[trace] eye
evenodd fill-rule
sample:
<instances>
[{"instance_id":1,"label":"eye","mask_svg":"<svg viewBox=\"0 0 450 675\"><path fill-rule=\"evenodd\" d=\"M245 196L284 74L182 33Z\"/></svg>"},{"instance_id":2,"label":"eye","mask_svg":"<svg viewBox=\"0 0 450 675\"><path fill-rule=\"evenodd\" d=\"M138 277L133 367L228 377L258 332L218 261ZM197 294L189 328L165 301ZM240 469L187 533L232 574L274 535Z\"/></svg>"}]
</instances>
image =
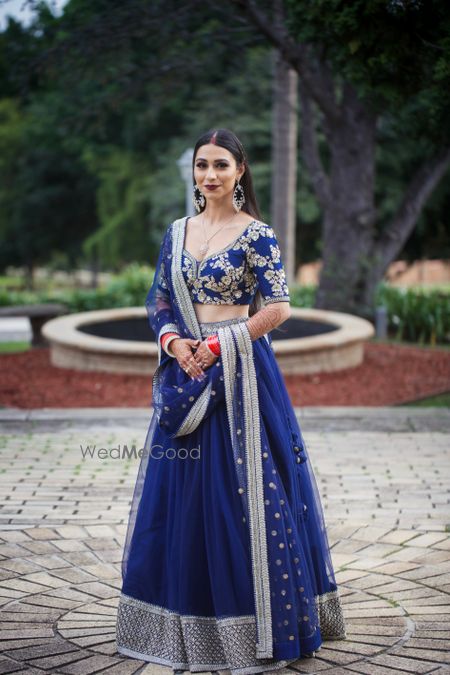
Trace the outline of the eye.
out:
<instances>
[{"instance_id":1,"label":"eye","mask_svg":"<svg viewBox=\"0 0 450 675\"><path fill-rule=\"evenodd\" d=\"M217 165L218 167L223 168L227 168L228 166L228 164L224 162L219 162ZM198 162L196 165L197 168L201 168L202 169L206 167L206 164L203 162Z\"/></svg>"}]
</instances>

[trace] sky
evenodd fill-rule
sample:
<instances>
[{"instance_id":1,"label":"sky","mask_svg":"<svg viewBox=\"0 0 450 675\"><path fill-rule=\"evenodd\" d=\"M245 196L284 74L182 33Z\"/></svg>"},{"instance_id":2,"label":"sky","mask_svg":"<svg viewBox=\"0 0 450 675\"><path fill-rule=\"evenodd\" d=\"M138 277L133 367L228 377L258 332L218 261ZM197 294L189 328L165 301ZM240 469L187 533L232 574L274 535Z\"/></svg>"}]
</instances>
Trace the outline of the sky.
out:
<instances>
[{"instance_id":1,"label":"sky","mask_svg":"<svg viewBox=\"0 0 450 675\"><path fill-rule=\"evenodd\" d=\"M29 4L24 0L0 0L0 32L6 27L8 15L13 17L17 20L26 25L29 23L32 16L32 11ZM47 4L52 8L53 13L58 14L61 12L62 7L66 4L67 0L47 0Z\"/></svg>"}]
</instances>

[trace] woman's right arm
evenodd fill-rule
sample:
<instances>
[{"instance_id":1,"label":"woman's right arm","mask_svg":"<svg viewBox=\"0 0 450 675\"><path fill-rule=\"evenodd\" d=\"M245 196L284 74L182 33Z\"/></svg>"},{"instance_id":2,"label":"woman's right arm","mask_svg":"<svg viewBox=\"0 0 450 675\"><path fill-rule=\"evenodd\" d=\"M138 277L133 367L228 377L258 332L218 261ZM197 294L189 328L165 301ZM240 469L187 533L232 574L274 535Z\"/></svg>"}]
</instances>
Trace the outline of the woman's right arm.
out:
<instances>
[{"instance_id":1,"label":"woman's right arm","mask_svg":"<svg viewBox=\"0 0 450 675\"><path fill-rule=\"evenodd\" d=\"M147 295L145 303L147 311L149 322L155 335L159 348L162 347L161 341L164 335L171 333L175 333L180 336L180 331L175 319L172 307L172 300L166 273L166 266L171 259L167 256L170 252L170 225L165 234L161 244L152 285Z\"/></svg>"}]
</instances>

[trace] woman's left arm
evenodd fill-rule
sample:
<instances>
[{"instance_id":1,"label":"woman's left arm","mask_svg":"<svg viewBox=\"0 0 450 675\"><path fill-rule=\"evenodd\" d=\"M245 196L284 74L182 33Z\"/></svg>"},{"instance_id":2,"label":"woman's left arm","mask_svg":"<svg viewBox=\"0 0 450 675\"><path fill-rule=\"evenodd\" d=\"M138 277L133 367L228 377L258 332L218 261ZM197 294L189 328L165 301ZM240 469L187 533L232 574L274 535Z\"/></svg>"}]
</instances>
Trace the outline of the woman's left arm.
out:
<instances>
[{"instance_id":1,"label":"woman's left arm","mask_svg":"<svg viewBox=\"0 0 450 675\"><path fill-rule=\"evenodd\" d=\"M250 317L246 323L250 336L253 341L271 331L288 319L291 315L290 296L280 250L274 230L268 225L263 223L257 233L258 235L247 250L247 258L249 265L257 280L264 304L263 308Z\"/></svg>"},{"instance_id":2,"label":"woman's left arm","mask_svg":"<svg viewBox=\"0 0 450 675\"><path fill-rule=\"evenodd\" d=\"M291 316L291 307L288 301L272 302L265 306L249 318L246 323L252 342L263 336L277 327L285 321Z\"/></svg>"}]
</instances>

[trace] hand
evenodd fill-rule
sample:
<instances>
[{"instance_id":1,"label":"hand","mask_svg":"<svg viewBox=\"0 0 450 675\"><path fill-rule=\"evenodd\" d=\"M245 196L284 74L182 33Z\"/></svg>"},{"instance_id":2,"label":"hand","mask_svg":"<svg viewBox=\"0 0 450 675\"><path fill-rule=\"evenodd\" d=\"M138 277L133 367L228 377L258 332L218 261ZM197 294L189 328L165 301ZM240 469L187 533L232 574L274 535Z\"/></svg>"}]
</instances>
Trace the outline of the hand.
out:
<instances>
[{"instance_id":1,"label":"hand","mask_svg":"<svg viewBox=\"0 0 450 675\"><path fill-rule=\"evenodd\" d=\"M196 351L194 358L199 365L204 369L212 365L219 357L211 352L206 343L206 339L201 342Z\"/></svg>"},{"instance_id":2,"label":"hand","mask_svg":"<svg viewBox=\"0 0 450 675\"><path fill-rule=\"evenodd\" d=\"M176 338L171 341L170 348L180 366L192 379L199 378L201 379L204 375L203 370L197 362L193 355L193 350L195 350L201 341L197 339L185 338Z\"/></svg>"}]
</instances>

